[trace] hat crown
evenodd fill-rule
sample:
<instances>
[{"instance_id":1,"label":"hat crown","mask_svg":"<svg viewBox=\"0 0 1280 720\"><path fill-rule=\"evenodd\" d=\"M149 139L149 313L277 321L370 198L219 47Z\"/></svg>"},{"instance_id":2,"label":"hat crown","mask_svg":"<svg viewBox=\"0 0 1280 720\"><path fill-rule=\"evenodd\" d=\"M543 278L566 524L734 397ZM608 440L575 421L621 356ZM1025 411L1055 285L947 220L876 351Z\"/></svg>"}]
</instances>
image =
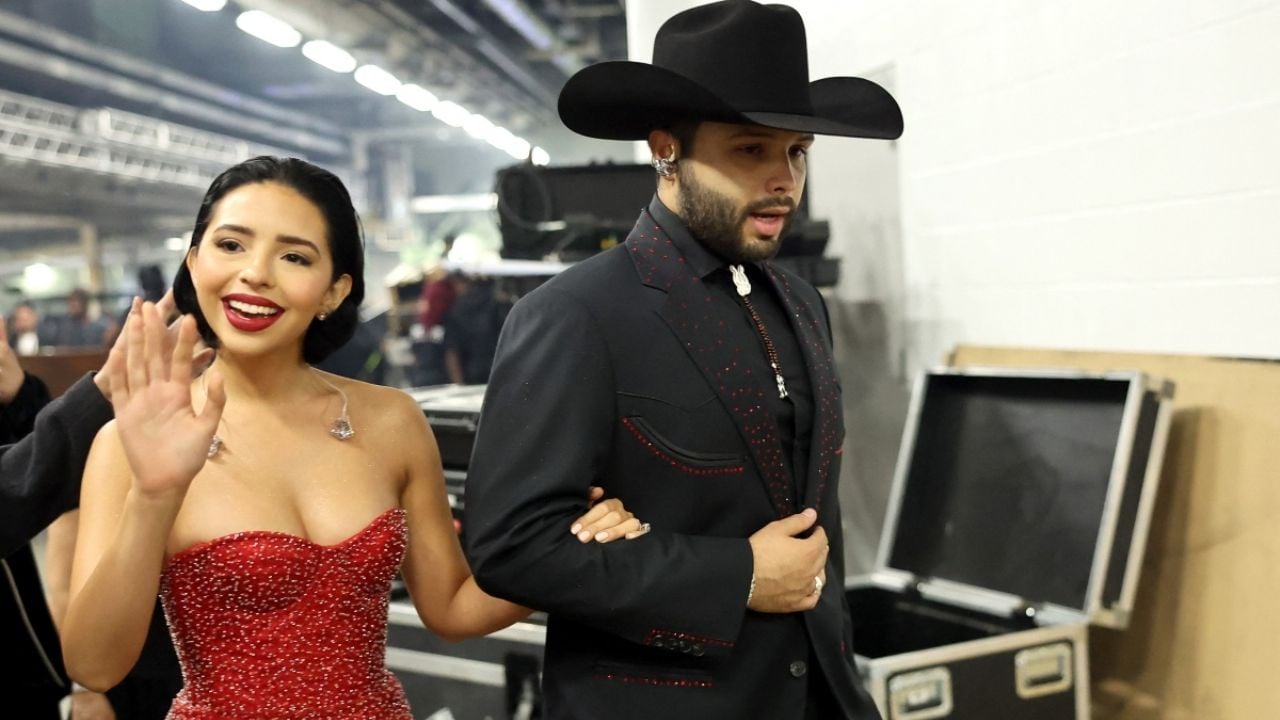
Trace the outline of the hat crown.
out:
<instances>
[{"instance_id":1,"label":"hat crown","mask_svg":"<svg viewBox=\"0 0 1280 720\"><path fill-rule=\"evenodd\" d=\"M748 0L723 0L679 13L664 23L656 34L652 64L685 76L717 94L731 105L743 111L766 111L807 115L814 112L810 95L806 36L802 18L794 9L784 5L764 5Z\"/></svg>"}]
</instances>

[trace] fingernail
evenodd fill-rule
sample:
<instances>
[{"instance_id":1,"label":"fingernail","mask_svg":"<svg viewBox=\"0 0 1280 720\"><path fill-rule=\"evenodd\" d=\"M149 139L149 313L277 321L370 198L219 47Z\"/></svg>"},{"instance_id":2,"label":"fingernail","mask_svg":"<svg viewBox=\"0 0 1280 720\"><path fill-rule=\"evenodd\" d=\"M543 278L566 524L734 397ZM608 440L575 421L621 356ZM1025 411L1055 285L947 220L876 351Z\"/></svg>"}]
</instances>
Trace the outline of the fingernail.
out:
<instances>
[{"instance_id":1,"label":"fingernail","mask_svg":"<svg viewBox=\"0 0 1280 720\"><path fill-rule=\"evenodd\" d=\"M804 516L811 518L816 518L817 514L816 510L812 508L805 508L802 513Z\"/></svg>"},{"instance_id":2,"label":"fingernail","mask_svg":"<svg viewBox=\"0 0 1280 720\"><path fill-rule=\"evenodd\" d=\"M602 531L596 534L595 539L598 542L602 542L609 538L609 532Z\"/></svg>"},{"instance_id":3,"label":"fingernail","mask_svg":"<svg viewBox=\"0 0 1280 720\"><path fill-rule=\"evenodd\" d=\"M590 540L591 536L589 532L584 530L577 535L578 539L583 542L586 542Z\"/></svg>"},{"instance_id":4,"label":"fingernail","mask_svg":"<svg viewBox=\"0 0 1280 720\"><path fill-rule=\"evenodd\" d=\"M571 534L577 535L581 531L582 527L581 523L575 523L571 528Z\"/></svg>"}]
</instances>

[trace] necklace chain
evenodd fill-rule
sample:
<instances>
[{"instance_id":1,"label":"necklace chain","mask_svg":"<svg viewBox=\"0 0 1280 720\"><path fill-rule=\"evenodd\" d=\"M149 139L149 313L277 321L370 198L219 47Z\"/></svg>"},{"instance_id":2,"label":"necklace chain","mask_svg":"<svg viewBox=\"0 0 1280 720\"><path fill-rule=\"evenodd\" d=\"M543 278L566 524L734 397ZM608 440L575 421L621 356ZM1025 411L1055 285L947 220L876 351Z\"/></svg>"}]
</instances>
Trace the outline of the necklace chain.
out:
<instances>
[{"instance_id":1,"label":"necklace chain","mask_svg":"<svg viewBox=\"0 0 1280 720\"><path fill-rule=\"evenodd\" d=\"M340 395L342 405L339 417L333 420L328 431L331 436L339 440L347 440L354 436L355 432L350 422L348 414L348 398L346 393L339 387L327 379L316 368L310 367L316 378ZM223 439L215 432L211 439L207 452L207 457L211 458L218 454L224 445ZM201 374L201 385L207 402L206 375ZM220 418L219 425L225 423L225 419Z\"/></svg>"},{"instance_id":2,"label":"necklace chain","mask_svg":"<svg viewBox=\"0 0 1280 720\"><path fill-rule=\"evenodd\" d=\"M767 358L774 373L780 399L786 399L788 395L781 367L775 347L765 325L750 300L751 285L743 265L730 265L729 267L738 297L751 319L764 348Z\"/></svg>"}]
</instances>

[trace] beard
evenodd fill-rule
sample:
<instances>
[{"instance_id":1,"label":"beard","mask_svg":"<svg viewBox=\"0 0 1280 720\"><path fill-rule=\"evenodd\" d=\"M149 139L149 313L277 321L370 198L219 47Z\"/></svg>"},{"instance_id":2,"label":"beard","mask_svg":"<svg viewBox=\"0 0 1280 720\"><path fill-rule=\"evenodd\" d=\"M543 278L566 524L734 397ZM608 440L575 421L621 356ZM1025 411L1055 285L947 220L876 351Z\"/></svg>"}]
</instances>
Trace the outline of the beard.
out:
<instances>
[{"instance_id":1,"label":"beard","mask_svg":"<svg viewBox=\"0 0 1280 720\"><path fill-rule=\"evenodd\" d=\"M693 236L711 251L731 264L765 261L776 254L792 223L796 204L790 197L765 198L740 207L731 198L698 182L695 175L683 167L680 177L681 188L679 196L680 214ZM791 210L775 238L768 240L748 235L746 225L751 215L781 206Z\"/></svg>"}]
</instances>

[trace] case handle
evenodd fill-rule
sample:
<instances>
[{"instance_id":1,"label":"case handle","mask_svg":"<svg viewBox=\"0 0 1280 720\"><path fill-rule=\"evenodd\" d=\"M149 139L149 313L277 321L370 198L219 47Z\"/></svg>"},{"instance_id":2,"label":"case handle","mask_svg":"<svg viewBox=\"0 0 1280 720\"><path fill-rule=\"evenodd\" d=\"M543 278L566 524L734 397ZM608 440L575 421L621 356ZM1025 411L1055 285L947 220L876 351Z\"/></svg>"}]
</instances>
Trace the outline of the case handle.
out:
<instances>
[{"instance_id":1,"label":"case handle","mask_svg":"<svg viewBox=\"0 0 1280 720\"><path fill-rule=\"evenodd\" d=\"M1065 642L1023 650L1015 655L1015 671L1017 696L1024 699L1034 698L1066 691L1073 686L1073 652L1070 644Z\"/></svg>"},{"instance_id":2,"label":"case handle","mask_svg":"<svg viewBox=\"0 0 1280 720\"><path fill-rule=\"evenodd\" d=\"M953 707L952 684L950 670L944 667L937 667L896 676L889 681L890 707L889 720L927 720L946 717L951 714Z\"/></svg>"}]
</instances>

